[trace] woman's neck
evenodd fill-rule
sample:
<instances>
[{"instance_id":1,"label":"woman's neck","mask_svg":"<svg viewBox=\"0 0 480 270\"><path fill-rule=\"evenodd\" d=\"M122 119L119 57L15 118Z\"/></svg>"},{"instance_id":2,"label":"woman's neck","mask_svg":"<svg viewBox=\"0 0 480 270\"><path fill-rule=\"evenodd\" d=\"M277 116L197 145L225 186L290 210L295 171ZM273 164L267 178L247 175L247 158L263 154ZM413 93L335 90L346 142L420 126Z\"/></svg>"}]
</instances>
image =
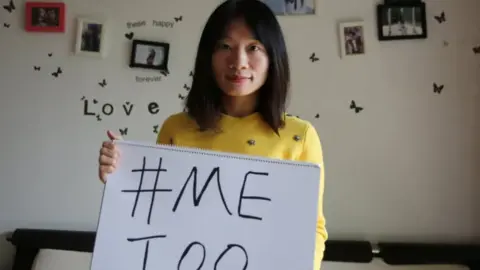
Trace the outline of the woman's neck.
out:
<instances>
[{"instance_id":1,"label":"woman's neck","mask_svg":"<svg viewBox=\"0 0 480 270\"><path fill-rule=\"evenodd\" d=\"M244 117L252 114L256 112L257 106L257 95L251 95L247 96L239 96L235 97L229 96L223 96L223 109L224 113L230 116L235 117Z\"/></svg>"}]
</instances>

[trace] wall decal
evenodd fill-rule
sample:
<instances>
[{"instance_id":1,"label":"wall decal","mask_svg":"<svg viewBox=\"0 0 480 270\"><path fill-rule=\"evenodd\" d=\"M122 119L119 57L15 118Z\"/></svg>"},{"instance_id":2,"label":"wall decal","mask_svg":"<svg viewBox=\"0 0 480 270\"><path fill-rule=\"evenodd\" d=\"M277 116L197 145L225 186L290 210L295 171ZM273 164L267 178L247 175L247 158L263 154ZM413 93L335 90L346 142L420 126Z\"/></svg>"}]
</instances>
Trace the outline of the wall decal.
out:
<instances>
[{"instance_id":1,"label":"wall decal","mask_svg":"<svg viewBox=\"0 0 480 270\"><path fill-rule=\"evenodd\" d=\"M315 116L316 119L317 117L317 119L321 116L317 113Z\"/></svg>"},{"instance_id":2,"label":"wall decal","mask_svg":"<svg viewBox=\"0 0 480 270\"><path fill-rule=\"evenodd\" d=\"M98 83L103 89L107 84L106 79L103 79L102 81Z\"/></svg>"},{"instance_id":3,"label":"wall decal","mask_svg":"<svg viewBox=\"0 0 480 270\"><path fill-rule=\"evenodd\" d=\"M146 21L144 20L140 20L142 21L128 22L126 23L127 27L127 28L131 29L129 28L134 28L146 26Z\"/></svg>"},{"instance_id":4,"label":"wall decal","mask_svg":"<svg viewBox=\"0 0 480 270\"><path fill-rule=\"evenodd\" d=\"M449 46L449 42L444 40L443 43L444 48L445 47Z\"/></svg>"},{"instance_id":5,"label":"wall decal","mask_svg":"<svg viewBox=\"0 0 480 270\"><path fill-rule=\"evenodd\" d=\"M98 114L96 115L97 121L101 121L102 119L100 115L101 114Z\"/></svg>"},{"instance_id":6,"label":"wall decal","mask_svg":"<svg viewBox=\"0 0 480 270\"><path fill-rule=\"evenodd\" d=\"M154 115L158 113L159 111L159 107L158 103L154 102L150 102L147 107L150 114Z\"/></svg>"},{"instance_id":7,"label":"wall decal","mask_svg":"<svg viewBox=\"0 0 480 270\"><path fill-rule=\"evenodd\" d=\"M174 24L174 22L172 21L161 21L153 20L152 22L152 26L155 27L172 28L173 28Z\"/></svg>"},{"instance_id":8,"label":"wall decal","mask_svg":"<svg viewBox=\"0 0 480 270\"><path fill-rule=\"evenodd\" d=\"M184 100L186 96L184 96L180 94L178 96L179 99Z\"/></svg>"},{"instance_id":9,"label":"wall decal","mask_svg":"<svg viewBox=\"0 0 480 270\"><path fill-rule=\"evenodd\" d=\"M309 58L311 62L315 62L320 60L319 59L316 55L314 51L310 56Z\"/></svg>"},{"instance_id":10,"label":"wall decal","mask_svg":"<svg viewBox=\"0 0 480 270\"><path fill-rule=\"evenodd\" d=\"M61 33L65 32L65 3L61 2L26 2L25 7L25 30L31 32L59 32Z\"/></svg>"},{"instance_id":11,"label":"wall decal","mask_svg":"<svg viewBox=\"0 0 480 270\"><path fill-rule=\"evenodd\" d=\"M474 53L475 54L479 54L480 52L480 46L475 46L477 47L473 47L473 49L472 49Z\"/></svg>"},{"instance_id":12,"label":"wall decal","mask_svg":"<svg viewBox=\"0 0 480 270\"><path fill-rule=\"evenodd\" d=\"M4 28L10 28L10 24L4 23Z\"/></svg>"},{"instance_id":13,"label":"wall decal","mask_svg":"<svg viewBox=\"0 0 480 270\"><path fill-rule=\"evenodd\" d=\"M130 59L130 68L137 68L150 69L162 71L164 76L168 75L169 48L169 44L164 42L149 41L143 40L133 40L132 49Z\"/></svg>"},{"instance_id":14,"label":"wall decal","mask_svg":"<svg viewBox=\"0 0 480 270\"><path fill-rule=\"evenodd\" d=\"M130 40L132 40L134 36L134 33L132 32L128 32L130 33L125 33L125 37Z\"/></svg>"},{"instance_id":15,"label":"wall decal","mask_svg":"<svg viewBox=\"0 0 480 270\"><path fill-rule=\"evenodd\" d=\"M358 113L362 111L363 109L363 107L361 107L357 106L355 101L353 100L352 100L350 105L350 109L354 109L356 114L357 113Z\"/></svg>"},{"instance_id":16,"label":"wall decal","mask_svg":"<svg viewBox=\"0 0 480 270\"><path fill-rule=\"evenodd\" d=\"M175 22L178 22L183 20L183 16L178 16L180 17L174 17Z\"/></svg>"},{"instance_id":17,"label":"wall decal","mask_svg":"<svg viewBox=\"0 0 480 270\"><path fill-rule=\"evenodd\" d=\"M119 129L120 135L123 136L127 135L128 133L128 127L123 128L125 129Z\"/></svg>"},{"instance_id":18,"label":"wall decal","mask_svg":"<svg viewBox=\"0 0 480 270\"><path fill-rule=\"evenodd\" d=\"M190 71L189 76L192 77L193 77L193 73L194 75L193 71Z\"/></svg>"},{"instance_id":19,"label":"wall decal","mask_svg":"<svg viewBox=\"0 0 480 270\"><path fill-rule=\"evenodd\" d=\"M136 82L140 83L143 82L147 83L154 82L158 82L162 80L162 77L160 76L143 77L142 77L137 76L135 77L136 81Z\"/></svg>"},{"instance_id":20,"label":"wall decal","mask_svg":"<svg viewBox=\"0 0 480 270\"><path fill-rule=\"evenodd\" d=\"M184 84L183 88L187 91L190 91L192 89L188 86L186 85L188 84Z\"/></svg>"},{"instance_id":21,"label":"wall decal","mask_svg":"<svg viewBox=\"0 0 480 270\"><path fill-rule=\"evenodd\" d=\"M107 52L106 49L106 34L109 28L106 20L98 18L77 18L76 32L75 51L76 56L77 55L98 58L104 58Z\"/></svg>"},{"instance_id":22,"label":"wall decal","mask_svg":"<svg viewBox=\"0 0 480 270\"><path fill-rule=\"evenodd\" d=\"M159 130L157 129L159 129L159 125L154 125L153 128L153 133L158 134Z\"/></svg>"},{"instance_id":23,"label":"wall decal","mask_svg":"<svg viewBox=\"0 0 480 270\"><path fill-rule=\"evenodd\" d=\"M58 78L59 75L63 73L62 69L59 67L58 67L56 72L51 73L51 75L57 78Z\"/></svg>"},{"instance_id":24,"label":"wall decal","mask_svg":"<svg viewBox=\"0 0 480 270\"><path fill-rule=\"evenodd\" d=\"M10 0L8 5L3 5L3 8L10 13L12 13L16 8L14 3L13 0Z\"/></svg>"},{"instance_id":25,"label":"wall decal","mask_svg":"<svg viewBox=\"0 0 480 270\"><path fill-rule=\"evenodd\" d=\"M377 28L378 38L380 41L413 39L424 39L428 37L427 30L426 7L425 2L399 1L395 3L381 4L377 5Z\"/></svg>"},{"instance_id":26,"label":"wall decal","mask_svg":"<svg viewBox=\"0 0 480 270\"><path fill-rule=\"evenodd\" d=\"M40 71L41 69L41 67L39 66L34 66L34 70L36 71Z\"/></svg>"},{"instance_id":27,"label":"wall decal","mask_svg":"<svg viewBox=\"0 0 480 270\"><path fill-rule=\"evenodd\" d=\"M365 54L364 22L360 21L356 21L354 22L343 22L339 24L339 32L341 53L341 57L350 56L361 55Z\"/></svg>"},{"instance_id":28,"label":"wall decal","mask_svg":"<svg viewBox=\"0 0 480 270\"><path fill-rule=\"evenodd\" d=\"M53 53L48 53L48 56L51 57L53 56Z\"/></svg>"},{"instance_id":29,"label":"wall decal","mask_svg":"<svg viewBox=\"0 0 480 270\"><path fill-rule=\"evenodd\" d=\"M441 23L446 22L446 16L444 11L442 11L442 12L439 16L435 15L434 17L437 22L441 24Z\"/></svg>"},{"instance_id":30,"label":"wall decal","mask_svg":"<svg viewBox=\"0 0 480 270\"><path fill-rule=\"evenodd\" d=\"M126 115L129 116L130 116L131 113L133 109L134 105L127 101L126 101L124 105L123 104L123 108L124 110Z\"/></svg>"},{"instance_id":31,"label":"wall decal","mask_svg":"<svg viewBox=\"0 0 480 270\"><path fill-rule=\"evenodd\" d=\"M435 83L433 83L433 92L436 93L440 94L444 88L444 85L438 85Z\"/></svg>"}]
</instances>

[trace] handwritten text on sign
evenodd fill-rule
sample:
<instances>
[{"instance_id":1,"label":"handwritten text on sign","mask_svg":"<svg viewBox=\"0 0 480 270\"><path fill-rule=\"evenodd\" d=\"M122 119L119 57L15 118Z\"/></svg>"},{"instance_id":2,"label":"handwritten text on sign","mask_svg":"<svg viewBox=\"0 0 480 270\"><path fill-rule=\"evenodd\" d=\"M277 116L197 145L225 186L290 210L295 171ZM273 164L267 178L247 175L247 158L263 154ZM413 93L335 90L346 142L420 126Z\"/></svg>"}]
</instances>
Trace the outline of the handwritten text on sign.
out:
<instances>
[{"instance_id":1,"label":"handwritten text on sign","mask_svg":"<svg viewBox=\"0 0 480 270\"><path fill-rule=\"evenodd\" d=\"M131 270L168 269L186 270L203 269L223 270L232 269L266 270L313 269L314 247L320 169L317 165L262 159L165 146L144 145L127 142L117 142L121 152L120 164L115 173L108 178L102 204L91 270L127 269Z\"/></svg>"}]
</instances>

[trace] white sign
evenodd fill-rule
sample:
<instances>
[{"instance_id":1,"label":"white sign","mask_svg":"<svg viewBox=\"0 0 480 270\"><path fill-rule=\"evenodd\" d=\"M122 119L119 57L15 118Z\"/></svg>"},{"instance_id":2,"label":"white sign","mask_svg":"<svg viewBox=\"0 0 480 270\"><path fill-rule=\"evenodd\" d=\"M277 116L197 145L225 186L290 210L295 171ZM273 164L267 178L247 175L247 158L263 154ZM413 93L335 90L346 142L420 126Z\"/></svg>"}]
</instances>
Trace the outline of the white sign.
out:
<instances>
[{"instance_id":1,"label":"white sign","mask_svg":"<svg viewBox=\"0 0 480 270\"><path fill-rule=\"evenodd\" d=\"M269 159L160 145L150 145L121 141L118 144L121 154L120 166L108 178L104 193L92 261L91 270L248 270L312 270L314 258L320 167L314 164Z\"/></svg>"}]
</instances>

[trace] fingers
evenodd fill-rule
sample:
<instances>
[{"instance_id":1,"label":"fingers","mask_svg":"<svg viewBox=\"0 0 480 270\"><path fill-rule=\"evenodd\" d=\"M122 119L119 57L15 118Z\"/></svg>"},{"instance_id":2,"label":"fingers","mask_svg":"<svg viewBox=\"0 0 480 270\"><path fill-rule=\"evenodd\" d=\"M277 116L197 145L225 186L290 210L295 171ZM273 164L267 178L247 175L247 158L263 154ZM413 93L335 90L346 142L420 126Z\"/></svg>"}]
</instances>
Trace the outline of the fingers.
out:
<instances>
[{"instance_id":1,"label":"fingers","mask_svg":"<svg viewBox=\"0 0 480 270\"><path fill-rule=\"evenodd\" d=\"M109 130L108 129L107 134L110 140L123 140L123 138L119 135L113 133L113 132Z\"/></svg>"}]
</instances>

